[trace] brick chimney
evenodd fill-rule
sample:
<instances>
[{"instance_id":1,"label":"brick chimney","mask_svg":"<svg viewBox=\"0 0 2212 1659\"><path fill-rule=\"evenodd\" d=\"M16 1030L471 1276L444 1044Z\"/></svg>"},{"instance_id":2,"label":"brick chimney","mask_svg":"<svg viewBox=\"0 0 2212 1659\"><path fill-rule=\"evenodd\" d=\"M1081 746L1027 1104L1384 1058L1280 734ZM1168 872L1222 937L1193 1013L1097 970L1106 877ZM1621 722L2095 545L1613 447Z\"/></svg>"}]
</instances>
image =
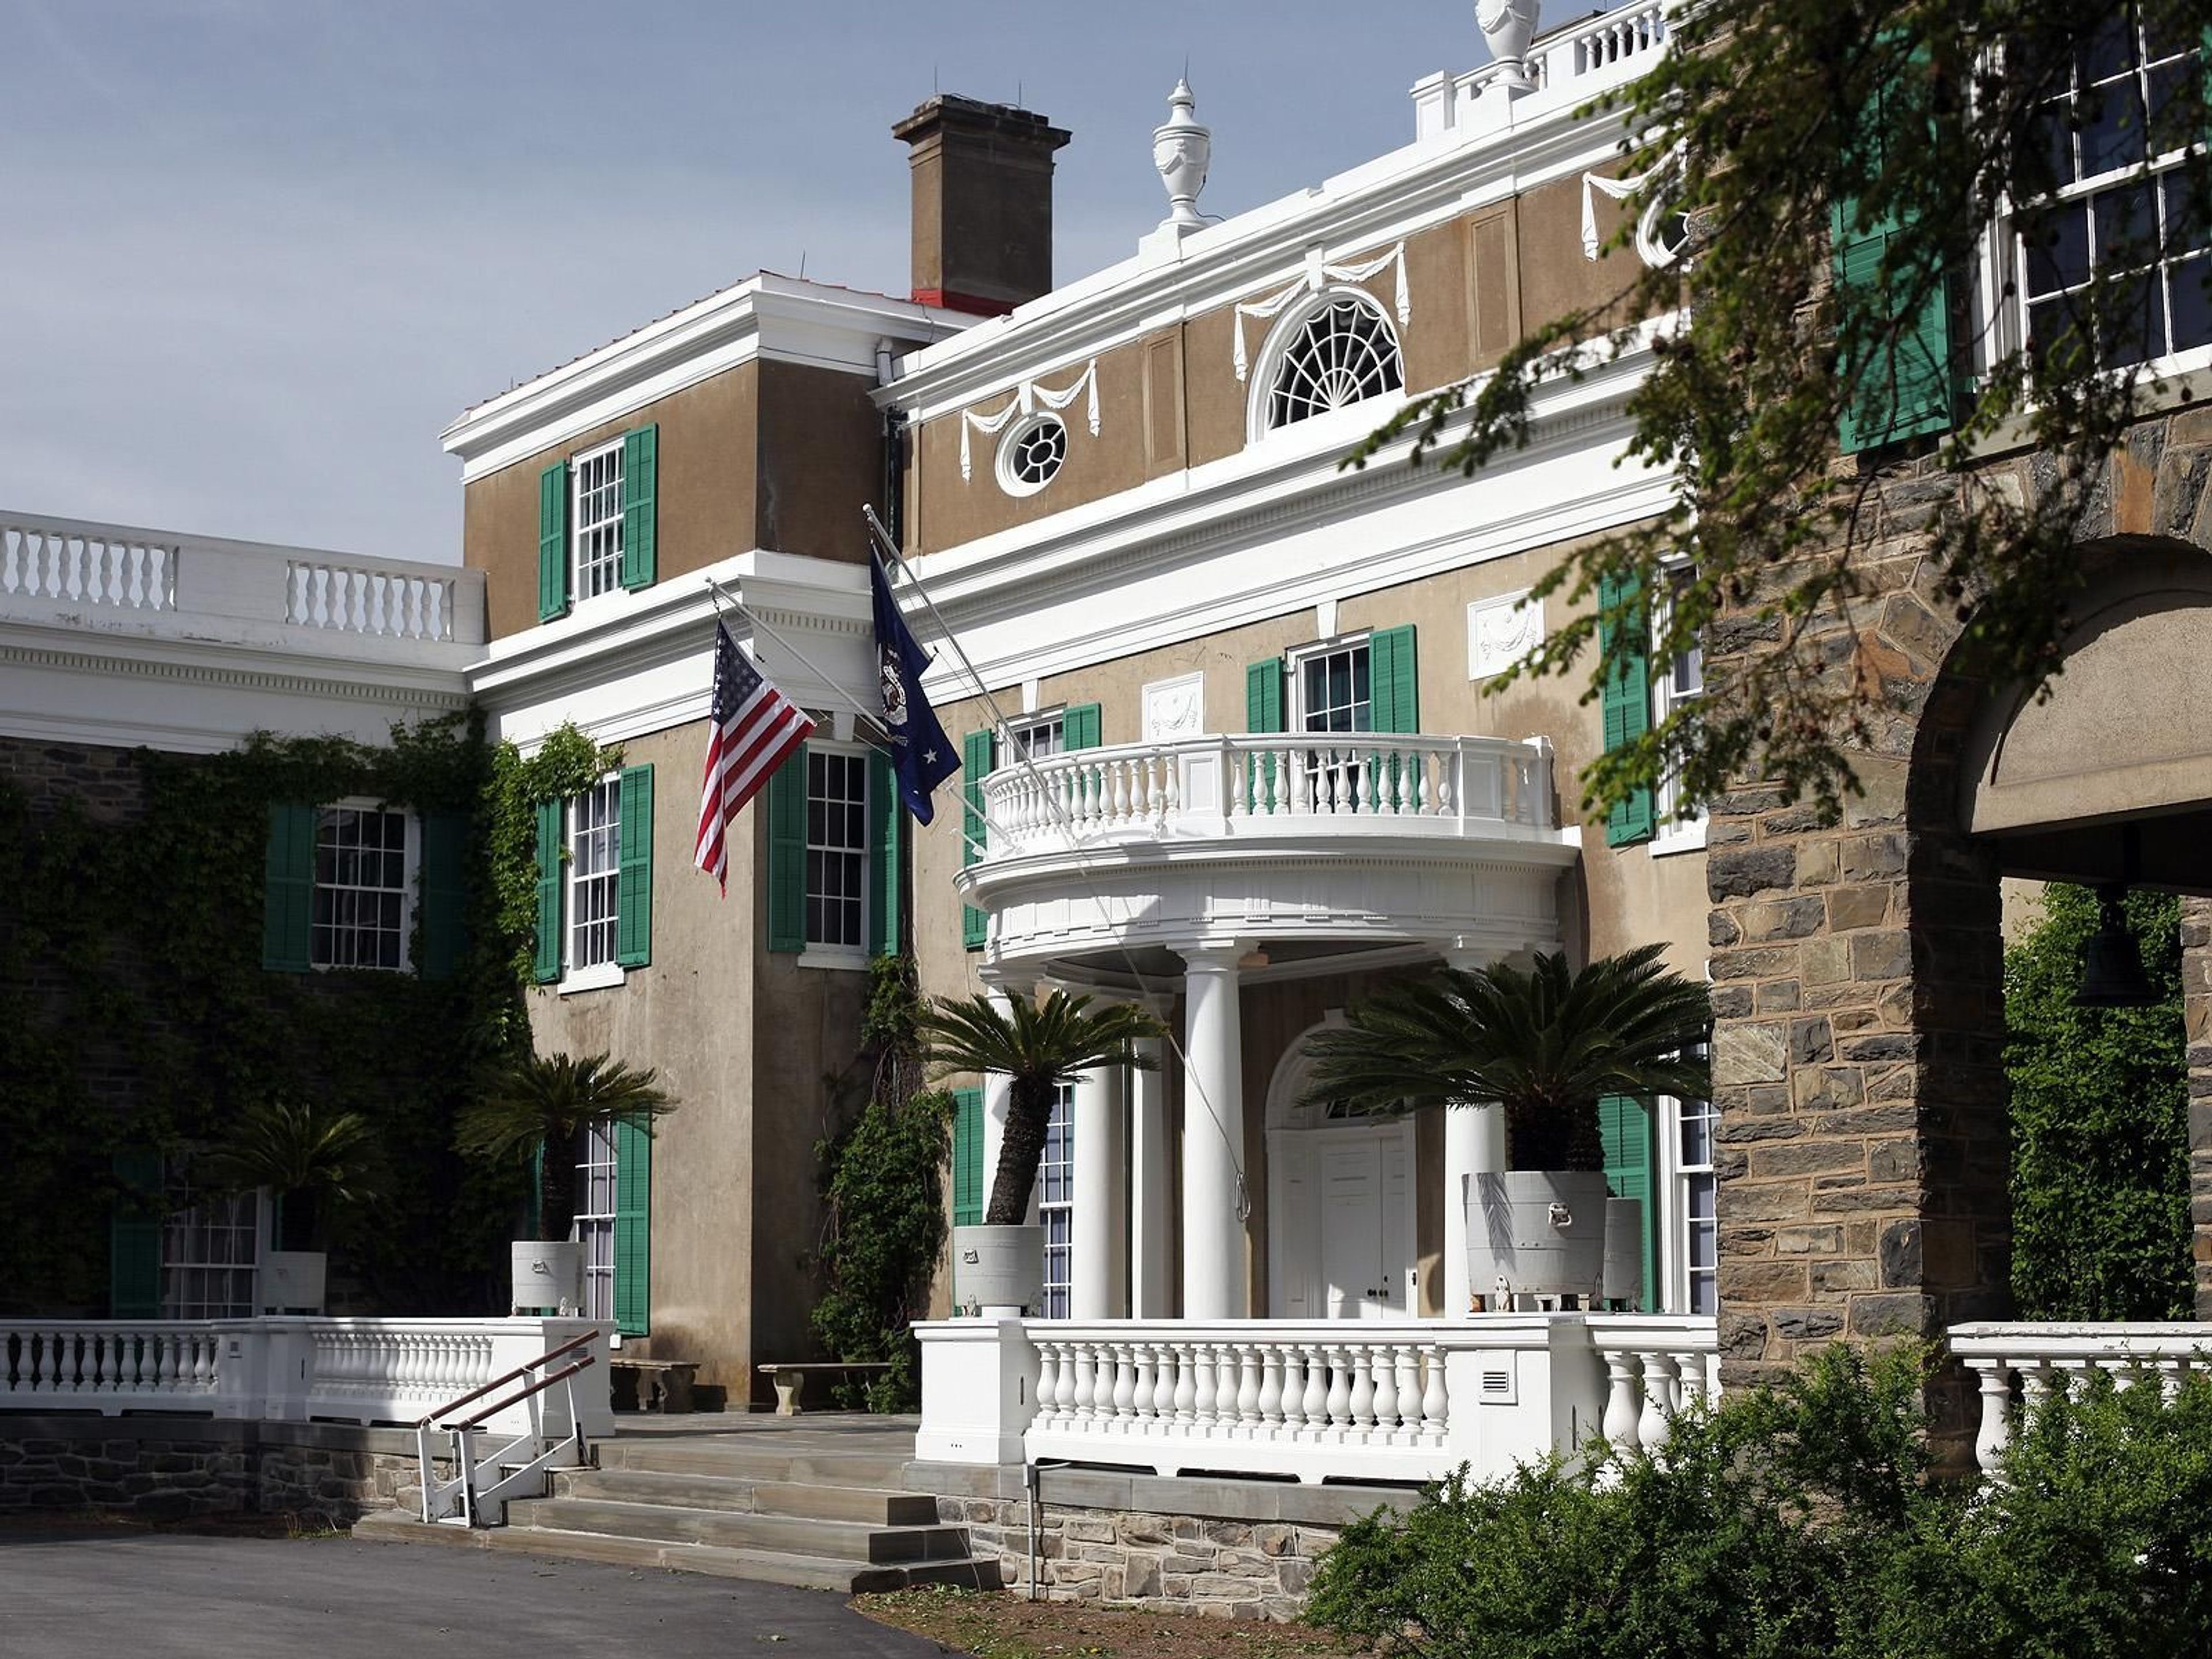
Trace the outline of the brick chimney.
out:
<instances>
[{"instance_id":1,"label":"brick chimney","mask_svg":"<svg viewBox=\"0 0 2212 1659\"><path fill-rule=\"evenodd\" d=\"M891 131L909 145L912 180L912 298L918 302L983 315L1001 314L1052 287L1052 179L1054 152L1069 142L1071 132L1054 127L1043 116L1010 106L941 94L931 98Z\"/></svg>"}]
</instances>

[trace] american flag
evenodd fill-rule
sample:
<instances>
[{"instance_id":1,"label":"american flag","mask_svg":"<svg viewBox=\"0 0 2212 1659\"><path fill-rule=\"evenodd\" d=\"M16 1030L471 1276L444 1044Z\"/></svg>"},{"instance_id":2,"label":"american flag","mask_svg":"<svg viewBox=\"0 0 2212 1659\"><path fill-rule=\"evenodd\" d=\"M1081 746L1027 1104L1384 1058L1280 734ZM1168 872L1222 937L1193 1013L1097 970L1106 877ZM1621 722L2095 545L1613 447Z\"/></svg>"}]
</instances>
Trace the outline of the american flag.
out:
<instances>
[{"instance_id":1,"label":"american flag","mask_svg":"<svg viewBox=\"0 0 2212 1659\"><path fill-rule=\"evenodd\" d=\"M724 827L813 731L812 720L762 675L735 644L724 624L717 621L711 710L712 727L707 754L695 854L695 866L716 878L726 892L727 852Z\"/></svg>"}]
</instances>

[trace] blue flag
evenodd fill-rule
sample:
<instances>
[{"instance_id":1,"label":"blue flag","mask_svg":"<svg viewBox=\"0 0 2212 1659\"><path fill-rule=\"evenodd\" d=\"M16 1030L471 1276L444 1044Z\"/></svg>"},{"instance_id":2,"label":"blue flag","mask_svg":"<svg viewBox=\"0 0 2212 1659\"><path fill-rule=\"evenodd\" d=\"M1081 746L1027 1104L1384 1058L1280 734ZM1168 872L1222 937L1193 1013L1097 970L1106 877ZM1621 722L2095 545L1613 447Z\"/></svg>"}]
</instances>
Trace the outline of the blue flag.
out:
<instances>
[{"instance_id":1,"label":"blue flag","mask_svg":"<svg viewBox=\"0 0 2212 1659\"><path fill-rule=\"evenodd\" d=\"M916 821L927 825L933 816L931 794L938 785L959 769L960 763L922 689L921 681L932 659L915 640L893 598L884 567L871 553L871 562L875 635L879 657L883 725L891 744L891 760L902 799Z\"/></svg>"}]
</instances>

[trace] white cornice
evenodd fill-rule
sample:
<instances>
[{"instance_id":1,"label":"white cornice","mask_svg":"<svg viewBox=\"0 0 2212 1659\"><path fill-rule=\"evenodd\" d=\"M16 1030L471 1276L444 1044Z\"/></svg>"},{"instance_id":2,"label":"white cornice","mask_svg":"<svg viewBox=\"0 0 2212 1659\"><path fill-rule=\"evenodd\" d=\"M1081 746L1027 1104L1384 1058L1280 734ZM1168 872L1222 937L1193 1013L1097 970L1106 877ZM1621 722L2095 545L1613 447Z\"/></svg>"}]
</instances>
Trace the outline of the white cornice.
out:
<instances>
[{"instance_id":1,"label":"white cornice","mask_svg":"<svg viewBox=\"0 0 2212 1659\"><path fill-rule=\"evenodd\" d=\"M440 434L445 448L462 459L464 482L484 476L737 365L761 357L875 377L878 343L908 345L962 330L974 320L962 314L884 296L762 273L663 318L465 411Z\"/></svg>"},{"instance_id":2,"label":"white cornice","mask_svg":"<svg viewBox=\"0 0 2212 1659\"><path fill-rule=\"evenodd\" d=\"M1306 272L1310 249L1334 261L1352 258L1492 203L1609 162L1620 152L1621 128L1609 118L1576 119L1568 107L1550 109L1525 126L1462 131L1413 143L1309 189L1191 234L1159 253L1145 253L1052 292L949 341L928 346L899 360L897 378L877 396L922 422L1004 393L1024 380L1047 374L1157 330L1283 286Z\"/></svg>"}]
</instances>

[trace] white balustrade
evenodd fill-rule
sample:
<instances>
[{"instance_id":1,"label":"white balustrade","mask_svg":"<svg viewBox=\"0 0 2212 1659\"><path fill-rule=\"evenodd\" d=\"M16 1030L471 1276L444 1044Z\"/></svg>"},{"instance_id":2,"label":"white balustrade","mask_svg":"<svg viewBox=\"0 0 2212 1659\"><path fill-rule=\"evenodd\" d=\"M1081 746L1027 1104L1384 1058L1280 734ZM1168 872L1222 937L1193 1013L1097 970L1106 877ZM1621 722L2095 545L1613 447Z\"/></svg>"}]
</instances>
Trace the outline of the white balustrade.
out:
<instances>
[{"instance_id":1,"label":"white balustrade","mask_svg":"<svg viewBox=\"0 0 2212 1659\"><path fill-rule=\"evenodd\" d=\"M149 1409L229 1417L410 1424L432 1409L591 1327L589 1321L539 1319L400 1320L274 1317L216 1322L0 1322L0 1411L96 1410L106 1415ZM591 1431L602 1431L608 1391L604 1366L584 1373L580 1396L592 1403Z\"/></svg>"},{"instance_id":2,"label":"white balustrade","mask_svg":"<svg viewBox=\"0 0 2212 1659\"><path fill-rule=\"evenodd\" d=\"M370 641L474 646L485 641L483 573L428 562L360 559L260 544L169 534L81 520L0 512L0 607L17 601L17 613L49 624L134 627L202 640L227 639L267 644L270 626Z\"/></svg>"},{"instance_id":3,"label":"white balustrade","mask_svg":"<svg viewBox=\"0 0 2212 1659\"><path fill-rule=\"evenodd\" d=\"M1549 744L1467 737L1364 733L1232 735L1076 750L1004 765L982 781L988 858L1115 841L1301 834L1532 837L1554 828Z\"/></svg>"},{"instance_id":4,"label":"white balustrade","mask_svg":"<svg viewBox=\"0 0 2212 1659\"><path fill-rule=\"evenodd\" d=\"M2024 1416L2074 1392L2093 1374L2105 1374L2117 1388L2154 1386L2170 1401L2179 1391L2185 1375L2212 1370L2212 1322L1991 1322L1954 1326L1948 1333L1949 1347L1975 1376L1980 1410L1976 1441L1977 1462L1986 1474L1995 1476Z\"/></svg>"},{"instance_id":5,"label":"white balustrade","mask_svg":"<svg viewBox=\"0 0 2212 1659\"><path fill-rule=\"evenodd\" d=\"M1531 46L1524 63L1533 88L1514 93L1500 83L1501 66L1493 62L1455 76L1432 76L1413 88L1417 134L1426 138L1453 131L1474 138L1504 134L1540 122L1569 123L1586 106L1641 77L1671 41L1671 20L1685 0L1645 0L1556 29Z\"/></svg>"}]
</instances>

